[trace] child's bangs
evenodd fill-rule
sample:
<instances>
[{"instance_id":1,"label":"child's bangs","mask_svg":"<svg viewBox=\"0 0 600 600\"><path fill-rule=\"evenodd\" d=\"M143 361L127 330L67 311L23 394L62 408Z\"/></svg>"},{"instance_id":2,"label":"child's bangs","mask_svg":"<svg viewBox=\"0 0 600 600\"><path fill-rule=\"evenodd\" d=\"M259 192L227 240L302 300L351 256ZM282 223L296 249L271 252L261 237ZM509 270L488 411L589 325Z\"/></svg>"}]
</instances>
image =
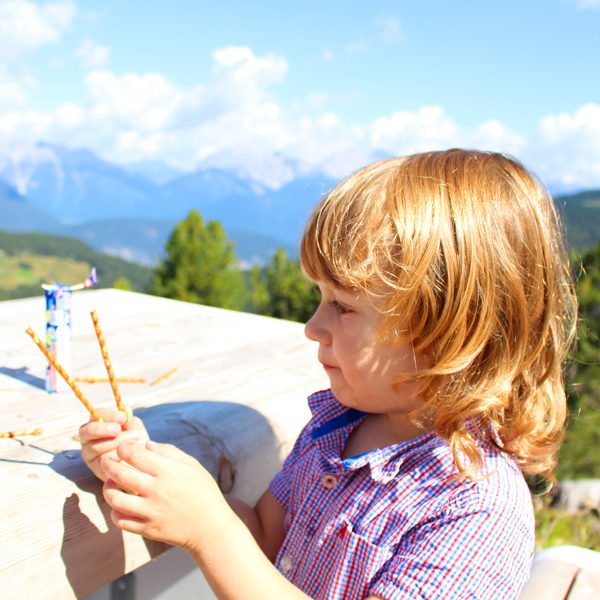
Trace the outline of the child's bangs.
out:
<instances>
[{"instance_id":1,"label":"child's bangs","mask_svg":"<svg viewBox=\"0 0 600 600\"><path fill-rule=\"evenodd\" d=\"M373 259L370 225L364 211L358 212L356 198L346 197L336 189L325 198L313 213L303 236L301 247L301 260L303 271L308 278L314 281L326 281L340 288L355 289L367 289L372 282L377 269Z\"/></svg>"}]
</instances>

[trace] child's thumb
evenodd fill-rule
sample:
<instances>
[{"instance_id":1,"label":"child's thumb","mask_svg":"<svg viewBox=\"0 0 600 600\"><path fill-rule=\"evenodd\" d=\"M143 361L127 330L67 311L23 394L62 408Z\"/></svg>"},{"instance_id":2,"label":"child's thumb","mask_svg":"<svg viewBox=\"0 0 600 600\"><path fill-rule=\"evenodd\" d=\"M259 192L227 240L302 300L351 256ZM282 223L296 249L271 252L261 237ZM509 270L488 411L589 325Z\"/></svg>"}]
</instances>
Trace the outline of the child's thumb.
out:
<instances>
[{"instance_id":1,"label":"child's thumb","mask_svg":"<svg viewBox=\"0 0 600 600\"><path fill-rule=\"evenodd\" d=\"M198 462L191 456L174 446L170 444L159 443L151 441L146 441L146 448L149 450L176 461L194 465L197 466Z\"/></svg>"}]
</instances>

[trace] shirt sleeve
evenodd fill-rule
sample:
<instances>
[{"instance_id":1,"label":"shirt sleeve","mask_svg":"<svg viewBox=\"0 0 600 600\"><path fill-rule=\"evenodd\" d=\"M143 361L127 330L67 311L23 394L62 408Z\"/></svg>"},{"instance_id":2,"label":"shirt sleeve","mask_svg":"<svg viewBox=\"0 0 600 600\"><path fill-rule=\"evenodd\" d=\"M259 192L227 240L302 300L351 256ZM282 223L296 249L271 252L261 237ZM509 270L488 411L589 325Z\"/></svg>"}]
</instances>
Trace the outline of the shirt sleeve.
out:
<instances>
[{"instance_id":1,"label":"shirt sleeve","mask_svg":"<svg viewBox=\"0 0 600 600\"><path fill-rule=\"evenodd\" d=\"M309 423L302 431L295 443L290 453L285 460L281 469L273 479L269 486L269 491L277 502L284 508L289 511L290 510L291 482L293 479L293 472L305 451L306 445L310 440Z\"/></svg>"},{"instance_id":2,"label":"shirt sleeve","mask_svg":"<svg viewBox=\"0 0 600 600\"><path fill-rule=\"evenodd\" d=\"M369 593L385 600L406 600L425 599L430 600L454 598L477 600L516 600L529 574L533 557L533 538L530 523L522 519L508 506L496 511L471 505L459 505L455 504L412 530L403 539L393 557L379 576L374 578Z\"/></svg>"}]
</instances>

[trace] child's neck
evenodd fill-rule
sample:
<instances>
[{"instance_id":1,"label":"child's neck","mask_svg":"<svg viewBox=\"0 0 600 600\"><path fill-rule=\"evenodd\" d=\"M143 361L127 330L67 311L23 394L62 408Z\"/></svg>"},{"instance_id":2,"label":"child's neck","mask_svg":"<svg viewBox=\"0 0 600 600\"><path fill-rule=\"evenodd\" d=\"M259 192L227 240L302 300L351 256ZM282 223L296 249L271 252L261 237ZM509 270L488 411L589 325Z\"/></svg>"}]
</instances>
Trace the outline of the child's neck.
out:
<instances>
[{"instance_id":1,"label":"child's neck","mask_svg":"<svg viewBox=\"0 0 600 600\"><path fill-rule=\"evenodd\" d=\"M427 428L418 427L414 424L404 415L370 414L351 432L346 442L341 459L350 458L374 450L409 441L429 431Z\"/></svg>"}]
</instances>

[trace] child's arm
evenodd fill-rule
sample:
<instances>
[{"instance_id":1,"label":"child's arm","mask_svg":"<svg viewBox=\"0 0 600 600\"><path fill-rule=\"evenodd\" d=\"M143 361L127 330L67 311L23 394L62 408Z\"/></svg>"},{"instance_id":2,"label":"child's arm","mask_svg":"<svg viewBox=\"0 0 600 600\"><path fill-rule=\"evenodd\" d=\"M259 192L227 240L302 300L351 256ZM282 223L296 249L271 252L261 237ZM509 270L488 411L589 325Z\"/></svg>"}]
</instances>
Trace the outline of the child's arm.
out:
<instances>
[{"instance_id":1,"label":"child's arm","mask_svg":"<svg viewBox=\"0 0 600 600\"><path fill-rule=\"evenodd\" d=\"M251 514L252 509L233 500L231 507L221 493L215 481L205 469L173 458L177 453L171 447L150 442L146 445L150 450L128 445L118 446L116 460L106 457L101 460L107 478L104 488L104 496L112 508L112 520L119 528L181 547L191 555L202 570L217 596L223 600L305 600L309 598L278 572L252 536L258 526L258 539L266 535L266 551L271 554L283 539L283 520L285 512L268 493L259 502L255 515ZM131 490L135 495L123 493L119 487ZM117 461L123 460L134 469ZM234 509L241 514L241 518L236 515Z\"/></svg>"},{"instance_id":2,"label":"child's arm","mask_svg":"<svg viewBox=\"0 0 600 600\"><path fill-rule=\"evenodd\" d=\"M82 457L92 472L103 481L107 479L101 465L101 457L108 456L117 459L117 447L121 444L145 443L150 438L141 420L133 415L131 407L125 406L125 412L112 409L99 409L97 412L104 422L97 422L92 420L80 427L79 436L82 447Z\"/></svg>"},{"instance_id":3,"label":"child's arm","mask_svg":"<svg viewBox=\"0 0 600 600\"><path fill-rule=\"evenodd\" d=\"M225 496L228 504L249 529L261 549L270 561L274 562L285 537L284 526L286 511L273 497L268 489L260 499L254 509L242 501L232 496Z\"/></svg>"},{"instance_id":4,"label":"child's arm","mask_svg":"<svg viewBox=\"0 0 600 600\"><path fill-rule=\"evenodd\" d=\"M79 433L82 446L82 457L95 475L104 482L107 478L100 462L105 455L118 461L117 449L120 444L135 444L143 447L149 436L141 420L133 415L130 407L126 407L126 413L111 409L100 409L98 412L105 422L101 423L92 420L81 427ZM267 491L261 498L255 509L233 496L226 496L227 501L233 510L246 525L265 554L274 562L284 537L283 526L286 512ZM159 445L163 453L170 458L199 468L200 464L194 458L172 446Z\"/></svg>"}]
</instances>

